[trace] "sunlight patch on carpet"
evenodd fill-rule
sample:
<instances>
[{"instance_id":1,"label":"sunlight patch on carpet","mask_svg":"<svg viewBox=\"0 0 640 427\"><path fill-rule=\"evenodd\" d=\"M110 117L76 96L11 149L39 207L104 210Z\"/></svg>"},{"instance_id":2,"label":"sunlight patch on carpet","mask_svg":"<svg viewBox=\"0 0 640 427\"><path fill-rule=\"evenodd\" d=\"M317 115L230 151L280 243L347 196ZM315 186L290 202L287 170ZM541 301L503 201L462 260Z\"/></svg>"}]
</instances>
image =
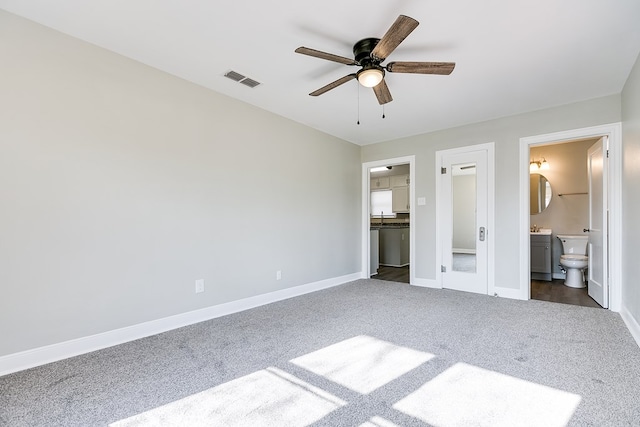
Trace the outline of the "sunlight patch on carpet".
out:
<instances>
[{"instance_id":1,"label":"sunlight patch on carpet","mask_svg":"<svg viewBox=\"0 0 640 427\"><path fill-rule=\"evenodd\" d=\"M285 426L306 426L313 423L346 404L346 402L279 369L270 367L157 408L111 424L110 427L156 426L258 426L262 425Z\"/></svg>"},{"instance_id":2,"label":"sunlight patch on carpet","mask_svg":"<svg viewBox=\"0 0 640 427\"><path fill-rule=\"evenodd\" d=\"M581 396L462 363L457 363L394 405L393 408L437 427L470 426L468 425L497 427L528 426L563 427L567 425L581 401Z\"/></svg>"},{"instance_id":3,"label":"sunlight patch on carpet","mask_svg":"<svg viewBox=\"0 0 640 427\"><path fill-rule=\"evenodd\" d=\"M369 336L357 336L294 359L290 362L352 390L363 394L367 394L397 378L435 357L433 354L395 345Z\"/></svg>"}]
</instances>

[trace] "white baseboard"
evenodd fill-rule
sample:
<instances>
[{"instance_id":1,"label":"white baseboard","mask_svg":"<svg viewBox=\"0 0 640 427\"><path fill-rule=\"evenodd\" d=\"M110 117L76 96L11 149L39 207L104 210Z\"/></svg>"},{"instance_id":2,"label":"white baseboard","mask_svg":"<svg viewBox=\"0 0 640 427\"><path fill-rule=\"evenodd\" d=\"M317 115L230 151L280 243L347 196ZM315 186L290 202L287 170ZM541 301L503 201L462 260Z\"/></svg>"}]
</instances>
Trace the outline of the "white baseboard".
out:
<instances>
[{"instance_id":1,"label":"white baseboard","mask_svg":"<svg viewBox=\"0 0 640 427\"><path fill-rule=\"evenodd\" d=\"M621 310L620 309L620 314L628 329L638 345L640 347L640 325L636 319L629 312L626 307L623 306Z\"/></svg>"},{"instance_id":2,"label":"white baseboard","mask_svg":"<svg viewBox=\"0 0 640 427\"><path fill-rule=\"evenodd\" d=\"M503 298L515 299L520 300L526 300L527 298L523 296L523 291L519 288L507 288L499 287L495 286L492 291L493 293L497 294L496 296Z\"/></svg>"},{"instance_id":3,"label":"white baseboard","mask_svg":"<svg viewBox=\"0 0 640 427\"><path fill-rule=\"evenodd\" d=\"M157 334L189 325L283 300L324 289L340 285L361 278L361 272L346 275L272 292L167 317L97 334L37 348L0 357L0 376L53 362Z\"/></svg>"},{"instance_id":4,"label":"white baseboard","mask_svg":"<svg viewBox=\"0 0 640 427\"><path fill-rule=\"evenodd\" d=\"M412 285L417 286L430 288L439 289L443 289L435 279L428 279L418 278L416 277L413 282Z\"/></svg>"}]
</instances>

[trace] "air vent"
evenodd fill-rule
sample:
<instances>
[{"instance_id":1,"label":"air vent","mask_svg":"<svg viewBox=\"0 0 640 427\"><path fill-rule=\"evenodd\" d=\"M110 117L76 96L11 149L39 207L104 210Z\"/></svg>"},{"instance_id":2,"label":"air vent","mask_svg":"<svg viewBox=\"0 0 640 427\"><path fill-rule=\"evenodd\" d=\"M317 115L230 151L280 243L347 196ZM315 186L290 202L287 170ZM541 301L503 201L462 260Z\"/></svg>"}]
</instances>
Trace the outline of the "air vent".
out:
<instances>
[{"instance_id":1,"label":"air vent","mask_svg":"<svg viewBox=\"0 0 640 427\"><path fill-rule=\"evenodd\" d=\"M230 79L240 83L251 88L255 88L257 86L261 84L261 83L257 81L247 77L239 73L232 70L230 70L224 74L224 76Z\"/></svg>"},{"instance_id":2,"label":"air vent","mask_svg":"<svg viewBox=\"0 0 640 427\"><path fill-rule=\"evenodd\" d=\"M234 71L228 71L224 76L233 80L237 82L239 82L247 77L243 75Z\"/></svg>"},{"instance_id":3,"label":"air vent","mask_svg":"<svg viewBox=\"0 0 640 427\"><path fill-rule=\"evenodd\" d=\"M240 83L252 88L256 87L257 86L261 83L254 80L249 78L246 78L241 81L240 82Z\"/></svg>"}]
</instances>

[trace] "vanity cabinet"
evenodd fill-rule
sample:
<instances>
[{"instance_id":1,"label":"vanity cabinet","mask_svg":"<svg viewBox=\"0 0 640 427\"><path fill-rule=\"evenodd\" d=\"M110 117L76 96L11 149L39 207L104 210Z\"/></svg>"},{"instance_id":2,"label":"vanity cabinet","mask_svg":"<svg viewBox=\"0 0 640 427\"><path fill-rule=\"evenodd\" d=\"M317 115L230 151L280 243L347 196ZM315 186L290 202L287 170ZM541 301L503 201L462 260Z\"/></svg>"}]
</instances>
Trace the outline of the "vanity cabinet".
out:
<instances>
[{"instance_id":1,"label":"vanity cabinet","mask_svg":"<svg viewBox=\"0 0 640 427\"><path fill-rule=\"evenodd\" d=\"M552 281L552 267L551 234L546 235L530 235L530 258L531 279L540 280Z\"/></svg>"}]
</instances>

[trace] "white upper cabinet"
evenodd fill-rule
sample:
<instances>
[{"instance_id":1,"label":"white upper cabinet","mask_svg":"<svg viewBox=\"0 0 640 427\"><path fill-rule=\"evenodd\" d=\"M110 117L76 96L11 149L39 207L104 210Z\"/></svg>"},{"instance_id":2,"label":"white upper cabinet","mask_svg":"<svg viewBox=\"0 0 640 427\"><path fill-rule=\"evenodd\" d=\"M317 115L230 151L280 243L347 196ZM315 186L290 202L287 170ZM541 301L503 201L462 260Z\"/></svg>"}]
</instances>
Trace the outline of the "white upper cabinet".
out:
<instances>
[{"instance_id":1,"label":"white upper cabinet","mask_svg":"<svg viewBox=\"0 0 640 427\"><path fill-rule=\"evenodd\" d=\"M371 181L370 188L371 190L384 189L389 189L390 187L390 178L387 176L383 177L372 178Z\"/></svg>"},{"instance_id":2,"label":"white upper cabinet","mask_svg":"<svg viewBox=\"0 0 640 427\"><path fill-rule=\"evenodd\" d=\"M390 177L391 179L391 187L397 187L408 186L410 182L408 173L404 175L395 175Z\"/></svg>"}]
</instances>

